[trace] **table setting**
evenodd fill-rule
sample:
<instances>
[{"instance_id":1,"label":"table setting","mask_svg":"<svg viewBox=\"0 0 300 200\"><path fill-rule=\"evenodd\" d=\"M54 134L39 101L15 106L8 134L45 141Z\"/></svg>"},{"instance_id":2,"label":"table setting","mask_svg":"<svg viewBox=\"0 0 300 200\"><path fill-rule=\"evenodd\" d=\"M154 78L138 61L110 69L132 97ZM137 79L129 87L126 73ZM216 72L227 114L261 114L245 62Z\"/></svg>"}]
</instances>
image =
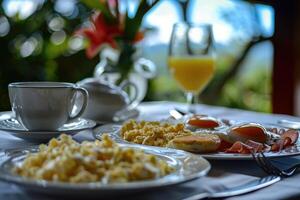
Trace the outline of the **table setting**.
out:
<instances>
[{"instance_id":1,"label":"table setting","mask_svg":"<svg viewBox=\"0 0 300 200\"><path fill-rule=\"evenodd\" d=\"M242 187L246 185L258 183L262 179L270 181L271 186L261 189L257 191L234 197L229 197L229 199L251 199L256 197L267 199L295 197L299 195L295 181L297 181L297 174L291 177L286 178L270 173L269 175L253 160L230 160L208 159L211 169L207 175L187 183L182 183L176 186L159 188L155 189L156 193L144 191L131 194L125 194L125 198L132 199L145 199L173 197L175 199L183 199L199 193L197 199L211 195L216 194L220 191L229 189ZM259 122L264 124L271 123L277 124L282 127L281 120L298 121L296 117L281 115L264 114L221 107L217 107L198 104L197 108L201 110L205 113L220 118L225 118L234 121L238 120L248 122ZM140 104L138 108L140 115L135 119L140 121L145 120L149 121L166 119L170 116L169 111L173 109L183 109L187 106L181 103L169 102L146 102ZM1 131L1 141L5 141L1 147L1 153L7 155L9 151L16 153L21 149L26 150L36 146L36 142L15 137L8 131ZM12 199L30 199L34 198L38 199L42 197L46 199L56 198L48 194L39 194L39 192L24 192L21 188L1 181L1 187L4 195ZM297 155L292 157L284 157L272 160L276 166L284 168L300 161ZM80 132L72 137L77 141L95 141L93 129L87 129ZM2 115L2 119L8 118L7 112ZM2 160L6 157L2 155ZM8 191L7 187L11 188ZM148 148L151 146L144 146ZM286 190L290 193L287 194Z\"/></svg>"}]
</instances>

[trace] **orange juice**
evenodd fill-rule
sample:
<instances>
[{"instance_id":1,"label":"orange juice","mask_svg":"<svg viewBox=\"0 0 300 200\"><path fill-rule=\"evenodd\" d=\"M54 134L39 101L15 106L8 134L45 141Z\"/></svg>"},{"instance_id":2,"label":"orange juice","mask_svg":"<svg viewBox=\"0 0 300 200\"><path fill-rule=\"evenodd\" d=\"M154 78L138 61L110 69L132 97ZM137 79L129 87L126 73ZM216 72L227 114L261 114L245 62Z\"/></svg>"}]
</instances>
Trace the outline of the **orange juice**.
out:
<instances>
[{"instance_id":1,"label":"orange juice","mask_svg":"<svg viewBox=\"0 0 300 200\"><path fill-rule=\"evenodd\" d=\"M202 91L214 75L215 69L215 62L213 57L205 56L200 57L169 57L168 63L169 65L170 71L172 75L179 84L181 88L187 92L198 93Z\"/></svg>"}]
</instances>

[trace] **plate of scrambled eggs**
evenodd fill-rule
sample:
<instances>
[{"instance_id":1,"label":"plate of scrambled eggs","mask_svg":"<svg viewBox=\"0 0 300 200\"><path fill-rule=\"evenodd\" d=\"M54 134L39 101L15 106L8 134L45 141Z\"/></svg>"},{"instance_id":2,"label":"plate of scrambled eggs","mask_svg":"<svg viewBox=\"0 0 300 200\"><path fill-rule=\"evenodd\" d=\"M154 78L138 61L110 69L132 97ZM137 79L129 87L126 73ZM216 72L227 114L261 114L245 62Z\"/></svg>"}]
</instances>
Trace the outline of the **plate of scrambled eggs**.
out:
<instances>
[{"instance_id":1,"label":"plate of scrambled eggs","mask_svg":"<svg viewBox=\"0 0 300 200\"><path fill-rule=\"evenodd\" d=\"M73 140L71 136L63 134L58 139L54 138L47 144L43 144L39 146L6 153L4 161L0 165L0 180L15 184L26 190L55 195L101 195L102 198L106 196L118 195L178 184L189 181L207 174L210 169L210 164L203 158L183 151L172 149L166 149L155 147L142 146L131 144L119 144L114 141L105 133L100 140L92 141L86 141L79 143Z\"/></svg>"}]
</instances>

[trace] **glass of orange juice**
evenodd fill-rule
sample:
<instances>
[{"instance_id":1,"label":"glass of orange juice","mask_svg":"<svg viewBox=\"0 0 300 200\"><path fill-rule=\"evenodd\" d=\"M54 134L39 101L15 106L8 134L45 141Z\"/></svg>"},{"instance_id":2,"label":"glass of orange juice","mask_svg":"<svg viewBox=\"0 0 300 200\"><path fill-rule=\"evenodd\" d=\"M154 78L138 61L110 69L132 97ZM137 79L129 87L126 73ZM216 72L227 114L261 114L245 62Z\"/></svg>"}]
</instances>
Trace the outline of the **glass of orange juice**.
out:
<instances>
[{"instance_id":1,"label":"glass of orange juice","mask_svg":"<svg viewBox=\"0 0 300 200\"><path fill-rule=\"evenodd\" d=\"M170 42L168 60L169 69L171 74L178 84L179 86L186 94L189 112L195 112L195 109L193 105L193 102L197 101L198 96L201 92L211 80L215 72L215 58L213 46L213 40L212 29L211 25L207 24L194 24L181 22L174 24Z\"/></svg>"}]
</instances>

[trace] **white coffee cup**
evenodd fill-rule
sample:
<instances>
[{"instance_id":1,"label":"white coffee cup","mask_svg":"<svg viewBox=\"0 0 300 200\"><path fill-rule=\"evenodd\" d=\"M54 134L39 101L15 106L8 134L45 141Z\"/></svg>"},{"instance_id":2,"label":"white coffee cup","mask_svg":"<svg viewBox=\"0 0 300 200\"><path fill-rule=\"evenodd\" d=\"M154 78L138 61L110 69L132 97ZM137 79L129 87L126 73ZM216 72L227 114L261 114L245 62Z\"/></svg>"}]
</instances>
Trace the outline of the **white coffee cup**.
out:
<instances>
[{"instance_id":1,"label":"white coffee cup","mask_svg":"<svg viewBox=\"0 0 300 200\"><path fill-rule=\"evenodd\" d=\"M83 113L87 105L88 99L88 92L83 88L79 87L72 83L54 82L18 82L9 84L8 88L10 101L12 109L15 114L16 118L23 126L29 130L40 131L45 131L56 130L70 120L80 117ZM76 100L76 95L78 92L82 94L83 98L83 102L80 110L74 116L72 113Z\"/></svg>"}]
</instances>

